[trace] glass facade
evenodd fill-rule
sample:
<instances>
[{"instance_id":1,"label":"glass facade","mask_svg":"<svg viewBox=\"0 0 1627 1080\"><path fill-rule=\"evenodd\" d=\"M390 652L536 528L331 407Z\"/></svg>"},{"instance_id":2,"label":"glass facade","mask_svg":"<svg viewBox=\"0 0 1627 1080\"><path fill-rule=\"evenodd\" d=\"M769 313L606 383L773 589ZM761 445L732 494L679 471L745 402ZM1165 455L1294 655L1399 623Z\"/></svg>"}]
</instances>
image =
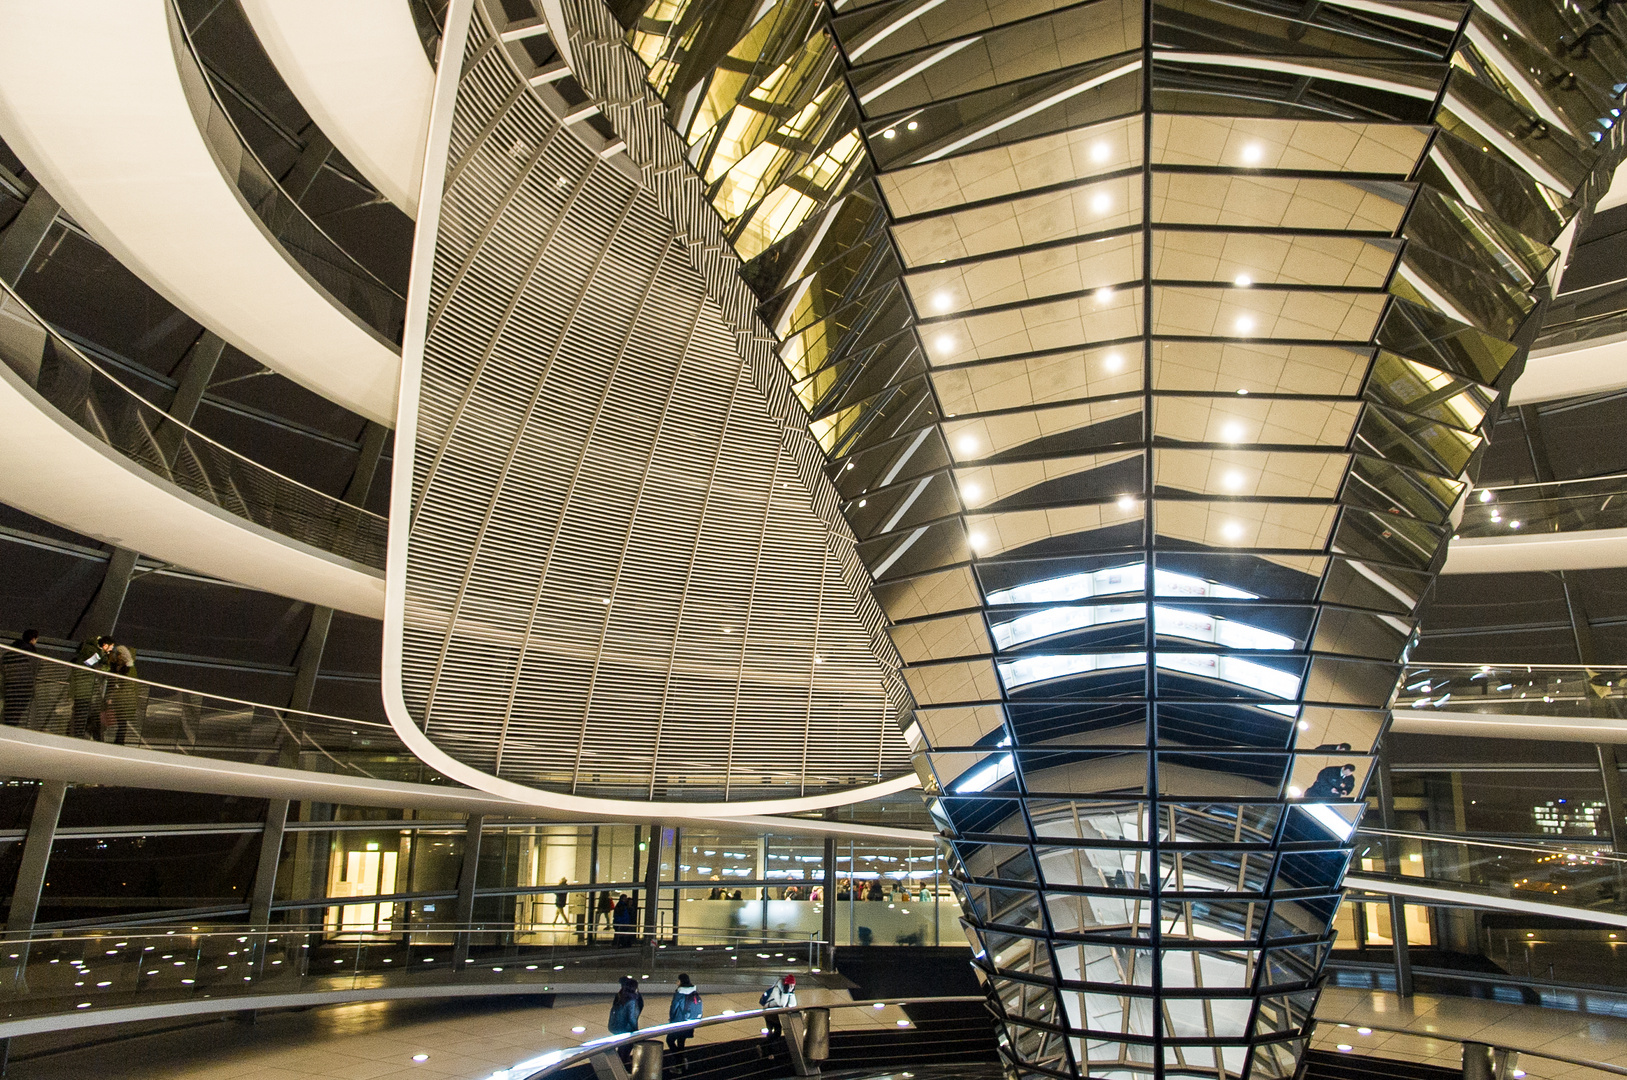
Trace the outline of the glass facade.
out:
<instances>
[{"instance_id":1,"label":"glass facade","mask_svg":"<svg viewBox=\"0 0 1627 1080\"><path fill-rule=\"evenodd\" d=\"M885 610L918 707L909 734L937 824L947 838L975 952L1016 1069L1062 1076L1293 1076L1299 1062L1372 758L1416 619L1506 389L1537 326L1555 241L1620 160L1615 120L1627 64L1592 16L1557 2L1504 6L1178 2L966 3L660 0L620 16L774 329Z\"/></svg>"}]
</instances>

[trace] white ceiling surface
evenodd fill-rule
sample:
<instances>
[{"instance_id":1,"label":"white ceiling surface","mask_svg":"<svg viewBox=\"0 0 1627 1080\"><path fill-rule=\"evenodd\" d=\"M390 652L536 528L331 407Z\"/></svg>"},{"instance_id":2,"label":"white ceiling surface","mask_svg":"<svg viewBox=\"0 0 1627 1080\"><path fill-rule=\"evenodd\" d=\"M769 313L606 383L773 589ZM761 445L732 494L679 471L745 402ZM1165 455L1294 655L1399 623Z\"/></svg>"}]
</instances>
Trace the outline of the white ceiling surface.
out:
<instances>
[{"instance_id":1,"label":"white ceiling surface","mask_svg":"<svg viewBox=\"0 0 1627 1080\"><path fill-rule=\"evenodd\" d=\"M1445 574L1495 573L1594 569L1627 567L1627 529L1617 528L1570 532L1513 534L1497 537L1471 538L1456 537L1451 540L1446 562L1441 572Z\"/></svg>"},{"instance_id":2,"label":"white ceiling surface","mask_svg":"<svg viewBox=\"0 0 1627 1080\"><path fill-rule=\"evenodd\" d=\"M242 5L259 40L296 98L344 157L401 210L416 217L435 76L404 0L242 0Z\"/></svg>"},{"instance_id":3,"label":"white ceiling surface","mask_svg":"<svg viewBox=\"0 0 1627 1080\"><path fill-rule=\"evenodd\" d=\"M268 367L374 421L393 425L400 363L395 351L320 291L275 243L222 173L198 128L178 74L165 0L79 0L73 3L0 0L0 135L76 221L117 258L189 315Z\"/></svg>"},{"instance_id":4,"label":"white ceiling surface","mask_svg":"<svg viewBox=\"0 0 1627 1080\"><path fill-rule=\"evenodd\" d=\"M66 420L6 365L0 366L0 501L60 526L188 569L264 591L373 618L384 615L384 580L379 572L283 536L216 507L155 476Z\"/></svg>"}]
</instances>

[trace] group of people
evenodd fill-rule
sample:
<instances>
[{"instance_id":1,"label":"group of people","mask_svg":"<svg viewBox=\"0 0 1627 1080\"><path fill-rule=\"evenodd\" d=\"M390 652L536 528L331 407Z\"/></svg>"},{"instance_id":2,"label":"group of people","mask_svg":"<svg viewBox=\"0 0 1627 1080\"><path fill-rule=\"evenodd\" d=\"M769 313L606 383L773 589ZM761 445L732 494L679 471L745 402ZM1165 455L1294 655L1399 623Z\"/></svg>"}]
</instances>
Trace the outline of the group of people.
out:
<instances>
[{"instance_id":1,"label":"group of people","mask_svg":"<svg viewBox=\"0 0 1627 1080\"><path fill-rule=\"evenodd\" d=\"M837 901L883 901L906 902L914 900L926 901L931 899L931 891L925 884L913 892L908 885L897 883L885 885L879 880L865 882L854 879L844 879L839 885L836 897ZM823 886L815 885L805 889L798 885L787 885L781 891L779 899L793 901L823 902L825 895ZM736 889L731 892L718 884L710 890L706 899L740 901L744 899L742 890Z\"/></svg>"},{"instance_id":2,"label":"group of people","mask_svg":"<svg viewBox=\"0 0 1627 1080\"><path fill-rule=\"evenodd\" d=\"M71 708L68 735L102 742L111 730L115 742L126 744L131 730L138 725L145 707L145 687L139 683L135 651L103 634L85 640L77 651L66 681ZM40 690L49 683L43 678L38 629L27 629L0 661L0 720L9 725L23 727L41 726L41 710L47 718L61 698L40 699ZM108 679L109 674L125 678Z\"/></svg>"},{"instance_id":3,"label":"group of people","mask_svg":"<svg viewBox=\"0 0 1627 1080\"><path fill-rule=\"evenodd\" d=\"M619 989L611 1002L608 1029L613 1036L638 1032L644 1001L638 981L630 976L621 976ZM702 998L690 975L682 973L670 1000L667 1024L674 1025L697 1021L705 1015ZM759 1003L763 1008L771 1010L795 1008L797 1004L795 974L785 974L762 994ZM666 1044L669 1050L680 1053L693 1032L692 1028L676 1028L666 1034ZM763 1019L769 1038L782 1034L780 1015L770 1012Z\"/></svg>"},{"instance_id":4,"label":"group of people","mask_svg":"<svg viewBox=\"0 0 1627 1080\"><path fill-rule=\"evenodd\" d=\"M636 901L627 893L615 894L614 900L609 890L589 895L590 914L589 929L596 929L601 925L613 931L614 945L624 947L633 944L637 932L638 910ZM571 925L569 912L570 892L564 891L570 884L566 877L558 883L562 890L554 894L556 911L553 923Z\"/></svg>"}]
</instances>

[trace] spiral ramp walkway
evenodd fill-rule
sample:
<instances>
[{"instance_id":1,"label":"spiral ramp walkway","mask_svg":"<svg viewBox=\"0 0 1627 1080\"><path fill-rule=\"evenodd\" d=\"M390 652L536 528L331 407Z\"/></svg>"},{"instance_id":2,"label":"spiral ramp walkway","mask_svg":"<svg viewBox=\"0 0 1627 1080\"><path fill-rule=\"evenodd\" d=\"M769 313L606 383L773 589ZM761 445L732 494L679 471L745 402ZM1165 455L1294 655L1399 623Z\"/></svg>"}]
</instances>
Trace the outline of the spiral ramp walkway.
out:
<instances>
[{"instance_id":1,"label":"spiral ramp walkway","mask_svg":"<svg viewBox=\"0 0 1627 1080\"><path fill-rule=\"evenodd\" d=\"M278 204L275 181L256 176L251 153L235 140L225 113L213 102L172 8L159 0L103 0L67 5L6 0L0 12L0 135L81 227L118 259L181 310L274 371L375 422L393 426L400 363L397 345L340 300L354 274L312 225L298 242L272 227L281 215L302 228L297 209ZM296 259L295 246L314 258Z\"/></svg>"}]
</instances>

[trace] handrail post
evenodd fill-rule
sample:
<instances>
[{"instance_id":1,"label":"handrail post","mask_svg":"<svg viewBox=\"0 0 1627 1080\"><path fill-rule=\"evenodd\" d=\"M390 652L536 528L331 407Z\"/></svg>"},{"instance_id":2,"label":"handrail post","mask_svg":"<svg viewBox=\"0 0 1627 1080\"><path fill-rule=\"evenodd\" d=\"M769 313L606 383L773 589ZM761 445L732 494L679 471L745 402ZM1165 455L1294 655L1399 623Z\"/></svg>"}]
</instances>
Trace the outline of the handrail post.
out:
<instances>
[{"instance_id":1,"label":"handrail post","mask_svg":"<svg viewBox=\"0 0 1627 1080\"><path fill-rule=\"evenodd\" d=\"M808 1077L821 1075L819 1063L808 1058L806 1052L807 1026L800 1011L793 1011L784 1015L782 1020L785 1039L794 1074L799 1077Z\"/></svg>"},{"instance_id":2,"label":"handrail post","mask_svg":"<svg viewBox=\"0 0 1627 1080\"><path fill-rule=\"evenodd\" d=\"M827 1008L811 1008L803 1011L803 1016L806 1026L806 1031L803 1038L803 1056L817 1072L821 1063L828 1059L830 1050L830 1014Z\"/></svg>"},{"instance_id":3,"label":"handrail post","mask_svg":"<svg viewBox=\"0 0 1627 1080\"><path fill-rule=\"evenodd\" d=\"M661 1080L662 1076L664 1047L660 1039L648 1039L637 1042L631 1047L630 1054L631 1065L630 1074L631 1080Z\"/></svg>"},{"instance_id":4,"label":"handrail post","mask_svg":"<svg viewBox=\"0 0 1627 1080\"><path fill-rule=\"evenodd\" d=\"M1494 1073L1492 1061L1492 1049L1489 1045L1465 1040L1462 1044L1462 1073L1464 1080L1494 1080Z\"/></svg>"},{"instance_id":5,"label":"handrail post","mask_svg":"<svg viewBox=\"0 0 1627 1080\"><path fill-rule=\"evenodd\" d=\"M589 1060L595 1075L596 1080L630 1080L629 1075L618 1054L615 1050L606 1050L593 1055Z\"/></svg>"}]
</instances>

